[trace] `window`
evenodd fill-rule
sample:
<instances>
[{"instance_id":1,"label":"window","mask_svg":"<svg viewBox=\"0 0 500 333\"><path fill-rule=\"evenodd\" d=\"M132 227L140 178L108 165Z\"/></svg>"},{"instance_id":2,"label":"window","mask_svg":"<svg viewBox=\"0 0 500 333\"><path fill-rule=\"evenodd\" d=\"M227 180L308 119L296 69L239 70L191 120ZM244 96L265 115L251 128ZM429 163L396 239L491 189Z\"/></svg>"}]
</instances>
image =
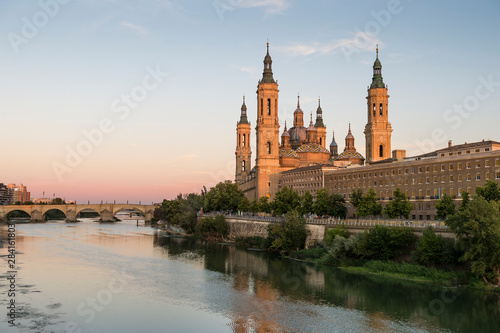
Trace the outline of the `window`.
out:
<instances>
[{"instance_id":1,"label":"window","mask_svg":"<svg viewBox=\"0 0 500 333\"><path fill-rule=\"evenodd\" d=\"M452 175L450 175L449 181L452 182L454 181L454 176Z\"/></svg>"},{"instance_id":2,"label":"window","mask_svg":"<svg viewBox=\"0 0 500 333\"><path fill-rule=\"evenodd\" d=\"M462 175L458 175L458 182L462 182Z\"/></svg>"},{"instance_id":3,"label":"window","mask_svg":"<svg viewBox=\"0 0 500 333\"><path fill-rule=\"evenodd\" d=\"M471 174L467 174L467 181L471 181Z\"/></svg>"},{"instance_id":4,"label":"window","mask_svg":"<svg viewBox=\"0 0 500 333\"><path fill-rule=\"evenodd\" d=\"M382 103L380 103L379 108L379 115L382 116L383 116L383 107Z\"/></svg>"},{"instance_id":5,"label":"window","mask_svg":"<svg viewBox=\"0 0 500 333\"><path fill-rule=\"evenodd\" d=\"M453 171L454 169L453 164L450 164L449 167L449 171Z\"/></svg>"},{"instance_id":6,"label":"window","mask_svg":"<svg viewBox=\"0 0 500 333\"><path fill-rule=\"evenodd\" d=\"M267 186L270 187L271 185L270 181L269 183L268 181Z\"/></svg>"},{"instance_id":7,"label":"window","mask_svg":"<svg viewBox=\"0 0 500 333\"><path fill-rule=\"evenodd\" d=\"M430 178L428 177L426 177L426 184L429 184L430 182Z\"/></svg>"},{"instance_id":8,"label":"window","mask_svg":"<svg viewBox=\"0 0 500 333\"><path fill-rule=\"evenodd\" d=\"M471 169L471 164L472 163L468 162L466 164L466 169Z\"/></svg>"},{"instance_id":9,"label":"window","mask_svg":"<svg viewBox=\"0 0 500 333\"><path fill-rule=\"evenodd\" d=\"M458 163L457 168L457 170L462 170L462 164L460 163Z\"/></svg>"},{"instance_id":10,"label":"window","mask_svg":"<svg viewBox=\"0 0 500 333\"><path fill-rule=\"evenodd\" d=\"M267 115L271 115L271 99L268 99L267 102Z\"/></svg>"},{"instance_id":11,"label":"window","mask_svg":"<svg viewBox=\"0 0 500 333\"><path fill-rule=\"evenodd\" d=\"M478 168L480 168L480 162L478 161L476 161L475 167Z\"/></svg>"},{"instance_id":12,"label":"window","mask_svg":"<svg viewBox=\"0 0 500 333\"><path fill-rule=\"evenodd\" d=\"M420 177L418 181L419 184L422 184L422 178Z\"/></svg>"},{"instance_id":13,"label":"window","mask_svg":"<svg viewBox=\"0 0 500 333\"><path fill-rule=\"evenodd\" d=\"M486 180L490 179L490 172L486 172L485 177L485 179L488 179Z\"/></svg>"},{"instance_id":14,"label":"window","mask_svg":"<svg viewBox=\"0 0 500 333\"><path fill-rule=\"evenodd\" d=\"M380 145L379 148L379 157L383 157L384 155L384 150L383 145Z\"/></svg>"},{"instance_id":15,"label":"window","mask_svg":"<svg viewBox=\"0 0 500 333\"><path fill-rule=\"evenodd\" d=\"M489 167L490 165L490 161L489 160L485 160L485 167Z\"/></svg>"},{"instance_id":16,"label":"window","mask_svg":"<svg viewBox=\"0 0 500 333\"><path fill-rule=\"evenodd\" d=\"M500 166L500 159L496 159L495 162L495 166Z\"/></svg>"},{"instance_id":17,"label":"window","mask_svg":"<svg viewBox=\"0 0 500 333\"><path fill-rule=\"evenodd\" d=\"M271 154L271 144L269 141L267 144L267 154Z\"/></svg>"},{"instance_id":18,"label":"window","mask_svg":"<svg viewBox=\"0 0 500 333\"><path fill-rule=\"evenodd\" d=\"M260 104L261 115L263 115L263 100L262 98L260 102L262 103L260 103L261 105Z\"/></svg>"},{"instance_id":19,"label":"window","mask_svg":"<svg viewBox=\"0 0 500 333\"><path fill-rule=\"evenodd\" d=\"M436 189L434 189L434 196L437 197L438 195L438 190Z\"/></svg>"},{"instance_id":20,"label":"window","mask_svg":"<svg viewBox=\"0 0 500 333\"><path fill-rule=\"evenodd\" d=\"M376 115L376 106L374 102L373 107L373 117L377 116Z\"/></svg>"},{"instance_id":21,"label":"window","mask_svg":"<svg viewBox=\"0 0 500 333\"><path fill-rule=\"evenodd\" d=\"M441 176L441 183L444 183L445 181L445 176Z\"/></svg>"},{"instance_id":22,"label":"window","mask_svg":"<svg viewBox=\"0 0 500 333\"><path fill-rule=\"evenodd\" d=\"M445 171L445 166L443 165L445 164L441 165L441 171Z\"/></svg>"},{"instance_id":23,"label":"window","mask_svg":"<svg viewBox=\"0 0 500 333\"><path fill-rule=\"evenodd\" d=\"M246 134L243 134L243 146L246 146Z\"/></svg>"},{"instance_id":24,"label":"window","mask_svg":"<svg viewBox=\"0 0 500 333\"><path fill-rule=\"evenodd\" d=\"M475 152L478 153L480 152L480 149L475 149Z\"/></svg>"},{"instance_id":25,"label":"window","mask_svg":"<svg viewBox=\"0 0 500 333\"><path fill-rule=\"evenodd\" d=\"M426 196L429 197L430 195L430 191L428 188L426 191Z\"/></svg>"},{"instance_id":26,"label":"window","mask_svg":"<svg viewBox=\"0 0 500 333\"><path fill-rule=\"evenodd\" d=\"M496 172L496 179L500 179L500 172Z\"/></svg>"},{"instance_id":27,"label":"window","mask_svg":"<svg viewBox=\"0 0 500 333\"><path fill-rule=\"evenodd\" d=\"M430 170L429 166L426 167L426 172L428 173Z\"/></svg>"},{"instance_id":28,"label":"window","mask_svg":"<svg viewBox=\"0 0 500 333\"><path fill-rule=\"evenodd\" d=\"M242 162L242 171L246 171L246 162L244 159Z\"/></svg>"},{"instance_id":29,"label":"window","mask_svg":"<svg viewBox=\"0 0 500 333\"><path fill-rule=\"evenodd\" d=\"M419 167L418 169L418 173L422 173L422 167Z\"/></svg>"},{"instance_id":30,"label":"window","mask_svg":"<svg viewBox=\"0 0 500 333\"><path fill-rule=\"evenodd\" d=\"M433 168L433 172L437 172L437 165L434 165Z\"/></svg>"},{"instance_id":31,"label":"window","mask_svg":"<svg viewBox=\"0 0 500 333\"><path fill-rule=\"evenodd\" d=\"M481 179L480 173L477 173L476 176L476 181L482 180Z\"/></svg>"},{"instance_id":32,"label":"window","mask_svg":"<svg viewBox=\"0 0 500 333\"><path fill-rule=\"evenodd\" d=\"M466 154L470 154L470 150L468 150L467 149Z\"/></svg>"},{"instance_id":33,"label":"window","mask_svg":"<svg viewBox=\"0 0 500 333\"><path fill-rule=\"evenodd\" d=\"M437 183L438 179L437 180L437 176L434 176L433 178L433 182L436 183Z\"/></svg>"}]
</instances>

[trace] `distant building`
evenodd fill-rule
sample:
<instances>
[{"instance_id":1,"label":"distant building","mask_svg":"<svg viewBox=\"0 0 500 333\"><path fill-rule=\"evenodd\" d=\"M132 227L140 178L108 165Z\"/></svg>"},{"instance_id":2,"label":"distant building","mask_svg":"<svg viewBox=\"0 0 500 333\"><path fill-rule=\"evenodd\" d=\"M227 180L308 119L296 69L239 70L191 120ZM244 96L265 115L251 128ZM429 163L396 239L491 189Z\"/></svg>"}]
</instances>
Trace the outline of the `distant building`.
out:
<instances>
[{"instance_id":1,"label":"distant building","mask_svg":"<svg viewBox=\"0 0 500 333\"><path fill-rule=\"evenodd\" d=\"M52 199L48 198L35 198L34 200L33 198L33 203L36 204L50 204L52 201Z\"/></svg>"},{"instance_id":2,"label":"distant building","mask_svg":"<svg viewBox=\"0 0 500 333\"><path fill-rule=\"evenodd\" d=\"M6 186L2 183L0 183L0 205L9 205L11 200L11 195L9 190L7 186Z\"/></svg>"},{"instance_id":3,"label":"distant building","mask_svg":"<svg viewBox=\"0 0 500 333\"><path fill-rule=\"evenodd\" d=\"M10 184L7 186L9 190L11 195L11 199L10 204L14 204L17 202L23 203L29 201L30 201L30 192L27 191L27 187L22 184L18 185L14 184Z\"/></svg>"}]
</instances>

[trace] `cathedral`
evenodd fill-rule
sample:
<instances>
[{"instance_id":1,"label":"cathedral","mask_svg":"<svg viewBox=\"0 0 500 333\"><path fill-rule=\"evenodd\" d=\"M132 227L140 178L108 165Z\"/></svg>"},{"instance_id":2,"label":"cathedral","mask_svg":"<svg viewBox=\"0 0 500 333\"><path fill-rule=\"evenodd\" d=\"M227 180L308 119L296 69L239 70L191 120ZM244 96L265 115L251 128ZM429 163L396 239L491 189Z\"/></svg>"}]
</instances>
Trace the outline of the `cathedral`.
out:
<instances>
[{"instance_id":1,"label":"cathedral","mask_svg":"<svg viewBox=\"0 0 500 333\"><path fill-rule=\"evenodd\" d=\"M257 91L256 152L255 165L252 169L252 152L250 147L251 129L244 97L240 117L237 126L236 166L235 181L250 200L265 196L272 198L282 187L282 173L294 169L313 166L325 166L342 168L360 166L364 165L365 158L356 150L350 124L346 138L344 151L338 154L338 146L332 133L333 141L327 147L327 130L323 120L323 111L319 99L314 122L311 113L309 125L305 128L304 113L300 107L300 95L297 100L297 108L293 115L293 126L288 130L286 123L280 139L280 128L278 116L278 97L279 93L278 84L273 75L271 59L268 42L267 47L267 53L264 59L264 69L262 79L258 81ZM387 88L383 82L381 71L382 66L378 56L378 47L377 55L373 68L373 75L372 82L368 89L367 103L368 107L368 120L364 130L366 145L366 163L372 163L391 158L391 125L388 120L388 101Z\"/></svg>"}]
</instances>

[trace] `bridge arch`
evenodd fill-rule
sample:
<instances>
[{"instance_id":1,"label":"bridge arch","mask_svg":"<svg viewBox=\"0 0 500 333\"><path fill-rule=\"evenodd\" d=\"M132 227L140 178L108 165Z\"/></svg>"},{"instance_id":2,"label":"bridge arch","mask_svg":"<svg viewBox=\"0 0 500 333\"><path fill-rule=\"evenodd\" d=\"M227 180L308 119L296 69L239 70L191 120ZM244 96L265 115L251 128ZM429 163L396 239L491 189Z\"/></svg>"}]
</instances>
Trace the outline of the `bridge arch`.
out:
<instances>
[{"instance_id":1,"label":"bridge arch","mask_svg":"<svg viewBox=\"0 0 500 333\"><path fill-rule=\"evenodd\" d=\"M56 220L67 219L67 213L64 211L58 208L51 208L44 211L41 219L45 221L50 219L51 220Z\"/></svg>"},{"instance_id":2,"label":"bridge arch","mask_svg":"<svg viewBox=\"0 0 500 333\"><path fill-rule=\"evenodd\" d=\"M31 214L26 211L27 210L21 209L12 209L5 213L5 215L4 215L6 220L16 219L31 219Z\"/></svg>"}]
</instances>

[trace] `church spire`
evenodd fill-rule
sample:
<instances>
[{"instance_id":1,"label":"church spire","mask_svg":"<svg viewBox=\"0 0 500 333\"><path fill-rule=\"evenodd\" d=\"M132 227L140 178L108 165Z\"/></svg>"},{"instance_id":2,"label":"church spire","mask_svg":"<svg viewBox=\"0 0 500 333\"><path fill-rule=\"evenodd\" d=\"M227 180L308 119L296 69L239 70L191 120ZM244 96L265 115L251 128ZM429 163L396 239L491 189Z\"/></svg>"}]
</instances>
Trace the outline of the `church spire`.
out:
<instances>
[{"instance_id":1,"label":"church spire","mask_svg":"<svg viewBox=\"0 0 500 333\"><path fill-rule=\"evenodd\" d=\"M264 66L263 77L261 81L261 83L275 83L275 81L273 77L272 66L272 61L271 57L269 53L269 42L267 42L267 53L264 59Z\"/></svg>"},{"instance_id":2,"label":"church spire","mask_svg":"<svg viewBox=\"0 0 500 333\"><path fill-rule=\"evenodd\" d=\"M245 102L245 95L243 95L243 103L241 107L241 112L239 124L248 124L247 112L247 108Z\"/></svg>"},{"instance_id":3,"label":"church spire","mask_svg":"<svg viewBox=\"0 0 500 333\"><path fill-rule=\"evenodd\" d=\"M379 49L377 43L376 54L376 59L373 66L373 74L372 83L370 87L371 88L384 88L386 87L383 81L382 75L381 72L382 66L380 61L378 57L378 53Z\"/></svg>"},{"instance_id":4,"label":"church spire","mask_svg":"<svg viewBox=\"0 0 500 333\"><path fill-rule=\"evenodd\" d=\"M323 122L322 113L322 109L320 103L320 98L318 98L318 107L316 113L316 120L315 127L325 127L324 123Z\"/></svg>"}]
</instances>

